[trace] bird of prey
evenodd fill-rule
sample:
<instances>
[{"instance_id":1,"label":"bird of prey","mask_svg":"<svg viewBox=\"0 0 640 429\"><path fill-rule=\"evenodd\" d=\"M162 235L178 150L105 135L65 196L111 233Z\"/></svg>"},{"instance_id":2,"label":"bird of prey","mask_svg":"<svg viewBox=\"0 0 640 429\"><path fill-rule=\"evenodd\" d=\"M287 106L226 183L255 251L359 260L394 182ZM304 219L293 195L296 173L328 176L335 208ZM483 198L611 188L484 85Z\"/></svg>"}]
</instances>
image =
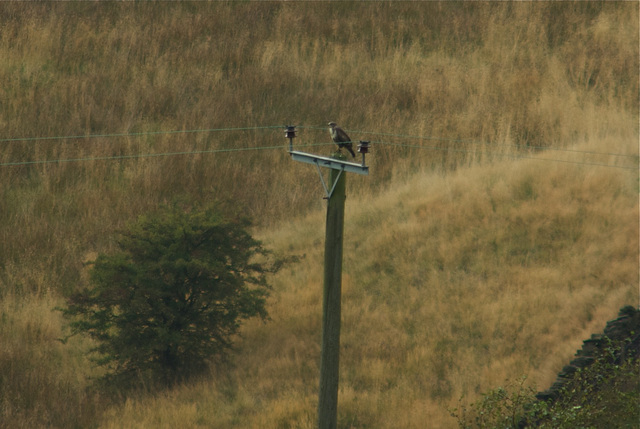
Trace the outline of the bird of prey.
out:
<instances>
[{"instance_id":1,"label":"bird of prey","mask_svg":"<svg viewBox=\"0 0 640 429\"><path fill-rule=\"evenodd\" d=\"M352 142L349 136L334 122L329 122L328 124L332 140L338 145L339 149L343 148L343 147L347 149L355 159L355 154L352 148L353 146Z\"/></svg>"}]
</instances>

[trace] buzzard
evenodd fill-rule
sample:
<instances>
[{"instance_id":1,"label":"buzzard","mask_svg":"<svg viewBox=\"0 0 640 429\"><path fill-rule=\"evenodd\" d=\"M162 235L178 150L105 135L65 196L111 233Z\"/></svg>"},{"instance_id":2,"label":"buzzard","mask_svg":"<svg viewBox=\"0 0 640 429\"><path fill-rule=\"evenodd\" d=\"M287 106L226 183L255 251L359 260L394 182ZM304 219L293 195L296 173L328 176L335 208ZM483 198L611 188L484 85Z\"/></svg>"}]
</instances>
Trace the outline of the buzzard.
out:
<instances>
[{"instance_id":1,"label":"buzzard","mask_svg":"<svg viewBox=\"0 0 640 429\"><path fill-rule=\"evenodd\" d=\"M343 148L343 147L347 149L355 159L355 154L352 148L353 146L352 142L349 136L334 122L329 122L328 124L332 140L338 145L339 149Z\"/></svg>"}]
</instances>

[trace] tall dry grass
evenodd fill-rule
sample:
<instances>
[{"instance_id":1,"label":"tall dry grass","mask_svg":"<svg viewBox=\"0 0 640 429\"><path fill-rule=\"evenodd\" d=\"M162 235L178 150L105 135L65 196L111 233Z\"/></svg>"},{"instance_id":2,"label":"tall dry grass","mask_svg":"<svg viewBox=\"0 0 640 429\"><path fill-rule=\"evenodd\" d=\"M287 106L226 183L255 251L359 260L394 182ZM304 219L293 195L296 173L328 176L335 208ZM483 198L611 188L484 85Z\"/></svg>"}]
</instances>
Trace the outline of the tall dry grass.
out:
<instances>
[{"instance_id":1,"label":"tall dry grass","mask_svg":"<svg viewBox=\"0 0 640 429\"><path fill-rule=\"evenodd\" d=\"M393 177L405 176L423 167L448 168L497 156L511 147L562 147L597 136L615 139L637 134L637 36L634 4L572 4L564 7L550 3L516 5L439 3L418 5L314 4L210 4L206 5L75 4L1 4L1 90L0 135L4 138L93 135L292 124L319 127L332 118L348 129L433 137L435 141L352 133L356 139L428 146L430 150L375 144L371 177L351 180L351 193L376 192ZM319 206L313 192L318 182L313 171L291 162L282 150L2 166L2 222L3 260L42 266L54 288L73 287L83 252L105 246L104 237L133 217L179 195L194 199L230 199L264 227ZM1 163L121 156L285 144L281 129L257 131L166 134L106 138L2 141ZM301 128L297 144L327 143L328 147L310 148L324 154L334 149L324 130ZM16 274L29 290L47 287L30 278L30 270ZM622 148L625 154L637 154L636 146ZM73 243L56 237L83 236ZM44 260L36 249L44 250L51 261ZM568 154L582 162L586 155ZM41 216L36 223L30 219L33 212ZM615 162L600 156L595 161Z\"/></svg>"},{"instance_id":2,"label":"tall dry grass","mask_svg":"<svg viewBox=\"0 0 640 429\"><path fill-rule=\"evenodd\" d=\"M0 407L2 411L0 424L2 428L75 427L92 427L101 408L99 395L90 389L90 379L100 373L89 362L86 353L90 344L86 339L73 338L63 345L60 340L65 336L61 314L53 308L64 304L60 298L49 295L36 297L30 296L9 296L4 293L0 305L0 336L2 343L0 354Z\"/></svg>"},{"instance_id":3,"label":"tall dry grass","mask_svg":"<svg viewBox=\"0 0 640 429\"><path fill-rule=\"evenodd\" d=\"M123 406L104 407L104 426L169 426L173 420L219 427L308 427L314 424L319 326L318 278L321 261L322 199L316 171L289 160L284 149L225 153L32 164L22 162L286 145L281 129L162 134L148 132L300 124L297 144L328 143L308 150L326 154L334 150L323 125L331 119L341 123L354 138L374 141L370 177L349 177L343 366L340 421L343 427L394 426L418 427L426 419L447 428L446 406L464 392L469 398L505 377L525 373L542 385L549 382L582 339L616 313L618 304L634 299L637 283L637 171L572 164L565 161L636 168L638 160L638 3L629 3L232 3L113 4L0 4L0 140L0 165L0 184L0 286L3 316L0 336L13 347L1 352L4 420L15 426L83 426L101 415L91 404L103 398L87 394L85 375L75 380L71 373L91 374L91 366L79 357L87 344L68 349L54 340L64 329L56 313L46 310L84 281L84 261L111 247L110 236L127 221L174 198L228 200L255 219L258 234L280 251L308 255L277 280L271 305L272 323L247 326L236 366L226 375L152 397L131 398ZM29 336L29 323L48 333L24 344L14 339ZM60 371L45 363L47 355L68 363ZM92 138L21 140L17 137L88 136ZM28 388L18 381L21 373L34 374ZM58 408L65 401L75 406L64 416ZM520 155L543 160L514 161ZM41 316L30 323L31 309Z\"/></svg>"},{"instance_id":4,"label":"tall dry grass","mask_svg":"<svg viewBox=\"0 0 640 429\"><path fill-rule=\"evenodd\" d=\"M524 375L541 390L549 386L586 337L600 330L622 305L638 303L638 203L635 173L519 161L465 169L446 175L423 173L373 198L350 197L347 202L343 288L343 311L339 419L340 427L413 428L455 426L446 409L474 399L481 392ZM321 312L323 213L319 211L261 235L272 248L305 256L302 261L276 276L270 309L273 321L246 325L232 368L213 377L151 398L134 399L107 412L104 427L170 427L178 420L191 427L315 427Z\"/></svg>"}]
</instances>

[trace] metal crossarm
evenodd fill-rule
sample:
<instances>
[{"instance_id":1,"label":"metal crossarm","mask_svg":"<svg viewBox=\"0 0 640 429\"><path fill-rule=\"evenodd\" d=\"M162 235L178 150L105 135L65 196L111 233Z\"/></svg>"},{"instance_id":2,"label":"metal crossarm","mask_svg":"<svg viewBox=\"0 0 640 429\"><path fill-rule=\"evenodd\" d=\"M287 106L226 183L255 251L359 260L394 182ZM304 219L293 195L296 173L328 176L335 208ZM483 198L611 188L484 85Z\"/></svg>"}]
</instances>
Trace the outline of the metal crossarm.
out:
<instances>
[{"instance_id":1,"label":"metal crossarm","mask_svg":"<svg viewBox=\"0 0 640 429\"><path fill-rule=\"evenodd\" d=\"M332 158L310 154L308 153L296 151L289 151L290 154L293 160L317 165L319 167L327 167L333 169L364 175L369 175L369 167L356 163L338 160Z\"/></svg>"}]
</instances>

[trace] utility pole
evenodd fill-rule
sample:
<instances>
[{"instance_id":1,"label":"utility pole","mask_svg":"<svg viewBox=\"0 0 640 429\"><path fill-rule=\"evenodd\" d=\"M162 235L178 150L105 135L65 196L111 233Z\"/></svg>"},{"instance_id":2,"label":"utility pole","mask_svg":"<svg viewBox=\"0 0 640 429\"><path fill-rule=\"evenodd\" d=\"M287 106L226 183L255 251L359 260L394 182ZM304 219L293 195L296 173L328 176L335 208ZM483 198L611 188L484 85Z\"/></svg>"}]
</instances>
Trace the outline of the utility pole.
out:
<instances>
[{"instance_id":1,"label":"utility pole","mask_svg":"<svg viewBox=\"0 0 640 429\"><path fill-rule=\"evenodd\" d=\"M318 429L335 429L337 425L337 413L338 393L341 304L343 238L344 225L345 189L346 178L339 170L331 169L329 183L334 189L332 194L328 199L326 225L324 268L323 306L322 329L322 345L320 375L318 413ZM345 158L333 155L335 159Z\"/></svg>"},{"instance_id":2,"label":"utility pole","mask_svg":"<svg viewBox=\"0 0 640 429\"><path fill-rule=\"evenodd\" d=\"M327 210L325 240L322 333L322 342L320 372L318 411L318 429L337 429L337 419L341 311L341 299L344 217L346 176L342 173L346 171L368 176L368 168L365 164L365 154L368 153L369 143L362 140L358 146L358 152L362 154L362 164L347 162L342 154L338 152L331 157L323 157L293 150L293 140L296 136L295 126L287 126L285 137L289 139L289 152L294 160L316 165L327 199ZM328 187L320 170L320 166L330 168Z\"/></svg>"}]
</instances>

